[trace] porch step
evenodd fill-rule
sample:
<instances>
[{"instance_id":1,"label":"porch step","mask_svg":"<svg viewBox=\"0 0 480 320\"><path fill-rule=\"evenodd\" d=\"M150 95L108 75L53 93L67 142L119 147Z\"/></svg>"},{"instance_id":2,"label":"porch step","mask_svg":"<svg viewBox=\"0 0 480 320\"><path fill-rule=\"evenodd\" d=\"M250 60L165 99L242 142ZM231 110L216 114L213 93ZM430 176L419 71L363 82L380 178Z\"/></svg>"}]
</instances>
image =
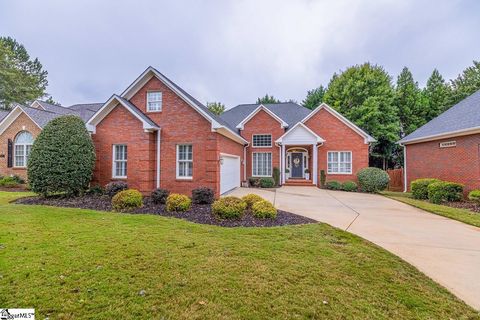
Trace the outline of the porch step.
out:
<instances>
[{"instance_id":1,"label":"porch step","mask_svg":"<svg viewBox=\"0 0 480 320\"><path fill-rule=\"evenodd\" d=\"M286 186L312 186L313 184L312 180L298 179L289 179L283 184Z\"/></svg>"}]
</instances>

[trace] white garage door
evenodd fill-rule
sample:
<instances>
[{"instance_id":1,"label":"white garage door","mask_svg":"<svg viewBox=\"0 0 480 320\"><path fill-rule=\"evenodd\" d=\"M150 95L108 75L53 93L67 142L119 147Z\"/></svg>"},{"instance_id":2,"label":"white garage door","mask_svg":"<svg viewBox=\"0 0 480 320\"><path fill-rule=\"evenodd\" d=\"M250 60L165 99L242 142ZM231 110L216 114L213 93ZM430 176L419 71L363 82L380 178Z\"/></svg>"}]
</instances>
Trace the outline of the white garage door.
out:
<instances>
[{"instance_id":1,"label":"white garage door","mask_svg":"<svg viewBox=\"0 0 480 320\"><path fill-rule=\"evenodd\" d=\"M220 194L224 193L240 186L240 170L241 172L240 163L240 157L228 155L221 154L220 169Z\"/></svg>"}]
</instances>

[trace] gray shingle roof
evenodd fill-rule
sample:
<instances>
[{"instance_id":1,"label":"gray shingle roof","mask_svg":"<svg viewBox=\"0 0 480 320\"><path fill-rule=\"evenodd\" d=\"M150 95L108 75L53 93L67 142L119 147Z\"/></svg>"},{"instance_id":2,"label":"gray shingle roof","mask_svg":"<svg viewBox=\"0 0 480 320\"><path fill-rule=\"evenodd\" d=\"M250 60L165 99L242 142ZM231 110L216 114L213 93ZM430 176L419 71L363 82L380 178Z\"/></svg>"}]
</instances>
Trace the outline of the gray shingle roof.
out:
<instances>
[{"instance_id":1,"label":"gray shingle roof","mask_svg":"<svg viewBox=\"0 0 480 320\"><path fill-rule=\"evenodd\" d=\"M67 108L60 105L58 105L50 104L40 100L37 100L37 101L45 110L46 111L67 115L68 114L72 114L72 111Z\"/></svg>"},{"instance_id":2,"label":"gray shingle roof","mask_svg":"<svg viewBox=\"0 0 480 320\"><path fill-rule=\"evenodd\" d=\"M79 113L80 117L86 122L89 119L102 107L104 103L92 103L88 104L76 104L69 107L67 108L73 110Z\"/></svg>"},{"instance_id":3,"label":"gray shingle roof","mask_svg":"<svg viewBox=\"0 0 480 320\"><path fill-rule=\"evenodd\" d=\"M303 119L309 114L312 110L306 108L295 103L289 102L284 103L268 104L263 104L266 108L276 115L288 124L290 128ZM259 104L243 104L235 107L224 112L221 116L222 119L228 123L231 127L235 128L241 122L251 113L261 105Z\"/></svg>"},{"instance_id":4,"label":"gray shingle roof","mask_svg":"<svg viewBox=\"0 0 480 320\"><path fill-rule=\"evenodd\" d=\"M34 108L28 107L22 107L22 108L29 117L37 124L42 128L44 128L47 123L56 118L62 116L66 115L67 114L60 113L56 113L49 111Z\"/></svg>"},{"instance_id":5,"label":"gray shingle roof","mask_svg":"<svg viewBox=\"0 0 480 320\"><path fill-rule=\"evenodd\" d=\"M4 119L3 118L10 112L5 110L4 110L0 110L0 121Z\"/></svg>"},{"instance_id":6,"label":"gray shingle roof","mask_svg":"<svg viewBox=\"0 0 480 320\"><path fill-rule=\"evenodd\" d=\"M452 107L412 133L400 140L399 143L407 143L413 140L450 133L450 132L455 131L467 130L471 128L480 127L480 90L479 90Z\"/></svg>"}]
</instances>

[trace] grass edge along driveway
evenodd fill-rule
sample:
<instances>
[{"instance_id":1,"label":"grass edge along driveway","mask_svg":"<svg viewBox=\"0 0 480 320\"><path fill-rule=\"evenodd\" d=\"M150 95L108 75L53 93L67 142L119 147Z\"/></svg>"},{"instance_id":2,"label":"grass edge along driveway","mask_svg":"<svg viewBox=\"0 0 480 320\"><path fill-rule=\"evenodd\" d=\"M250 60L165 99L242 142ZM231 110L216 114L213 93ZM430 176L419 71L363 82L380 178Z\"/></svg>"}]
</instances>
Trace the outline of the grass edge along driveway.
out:
<instances>
[{"instance_id":1,"label":"grass edge along driveway","mask_svg":"<svg viewBox=\"0 0 480 320\"><path fill-rule=\"evenodd\" d=\"M27 206L11 204L7 202L23 194L0 193L0 286L8 289L0 291L0 305L11 308L35 307L39 320L48 317L52 319L160 318L171 319L302 319L307 318L362 319L480 319L478 313L406 262L359 237L323 224L268 228L225 228L195 224L178 219L147 215L134 215L40 206Z\"/></svg>"}]
</instances>

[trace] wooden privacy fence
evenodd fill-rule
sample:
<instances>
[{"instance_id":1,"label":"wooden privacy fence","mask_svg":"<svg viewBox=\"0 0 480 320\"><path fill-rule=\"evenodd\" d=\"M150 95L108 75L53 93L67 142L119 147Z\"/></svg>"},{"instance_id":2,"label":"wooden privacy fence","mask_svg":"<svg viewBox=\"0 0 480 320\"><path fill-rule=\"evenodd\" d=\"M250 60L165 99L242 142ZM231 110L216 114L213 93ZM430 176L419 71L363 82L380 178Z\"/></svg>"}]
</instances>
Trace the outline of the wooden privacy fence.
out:
<instances>
[{"instance_id":1,"label":"wooden privacy fence","mask_svg":"<svg viewBox=\"0 0 480 320\"><path fill-rule=\"evenodd\" d=\"M393 169L387 170L387 172L390 178L390 182L388 188L389 191L404 191L404 187L403 168L398 168L400 169Z\"/></svg>"}]
</instances>

